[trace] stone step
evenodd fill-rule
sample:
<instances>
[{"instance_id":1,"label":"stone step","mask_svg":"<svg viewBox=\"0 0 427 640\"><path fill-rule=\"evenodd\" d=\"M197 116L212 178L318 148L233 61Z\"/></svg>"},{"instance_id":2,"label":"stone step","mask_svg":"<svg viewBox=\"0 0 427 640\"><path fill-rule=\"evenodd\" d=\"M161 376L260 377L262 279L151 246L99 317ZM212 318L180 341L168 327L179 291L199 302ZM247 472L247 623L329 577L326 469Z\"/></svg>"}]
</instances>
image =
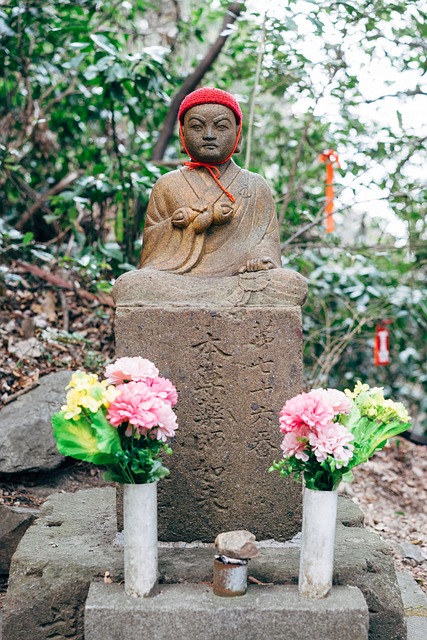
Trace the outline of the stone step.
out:
<instances>
[{"instance_id":1,"label":"stone step","mask_svg":"<svg viewBox=\"0 0 427 640\"><path fill-rule=\"evenodd\" d=\"M90 588L85 611L85 640L153 640L260 640L266 638L270 640L310 640L314 638L332 640L368 640L369 615L368 608L360 590L355 587L334 587L330 597L320 600L301 599L295 586L264 586L250 585L245 596L230 598L222 598L214 595L210 586L203 584L161 585L161 594L153 598L140 599L126 596L122 585L93 582Z\"/></svg>"},{"instance_id":2,"label":"stone step","mask_svg":"<svg viewBox=\"0 0 427 640\"><path fill-rule=\"evenodd\" d=\"M426 596L411 574L406 572L402 572L397 574L398 583L401 590L402 597L406 619L407 629L407 640L427 640L427 598Z\"/></svg>"}]
</instances>

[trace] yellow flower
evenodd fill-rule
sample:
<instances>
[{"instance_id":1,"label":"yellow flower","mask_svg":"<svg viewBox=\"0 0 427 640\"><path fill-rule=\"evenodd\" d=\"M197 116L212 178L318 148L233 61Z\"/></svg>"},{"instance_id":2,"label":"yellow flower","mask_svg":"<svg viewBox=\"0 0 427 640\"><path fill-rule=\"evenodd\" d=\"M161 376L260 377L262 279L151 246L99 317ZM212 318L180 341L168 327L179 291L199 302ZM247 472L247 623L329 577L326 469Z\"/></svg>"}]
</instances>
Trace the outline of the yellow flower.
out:
<instances>
[{"instance_id":1,"label":"yellow flower","mask_svg":"<svg viewBox=\"0 0 427 640\"><path fill-rule=\"evenodd\" d=\"M71 420L79 416L81 412L81 408L77 402L75 398L71 397L67 393L67 404L61 407L61 411L64 411L64 416L67 420Z\"/></svg>"},{"instance_id":2,"label":"yellow flower","mask_svg":"<svg viewBox=\"0 0 427 640\"><path fill-rule=\"evenodd\" d=\"M378 406L374 399L368 396L363 398L359 398L360 402L358 405L361 413L366 416L370 418L376 418L378 414Z\"/></svg>"},{"instance_id":3,"label":"yellow flower","mask_svg":"<svg viewBox=\"0 0 427 640\"><path fill-rule=\"evenodd\" d=\"M72 375L70 382L67 388L73 388L79 390L85 391L89 387L99 384L98 377L96 374L88 374L84 372L79 370Z\"/></svg>"},{"instance_id":4,"label":"yellow flower","mask_svg":"<svg viewBox=\"0 0 427 640\"><path fill-rule=\"evenodd\" d=\"M103 395L104 399L104 403L107 408L120 394L120 393L114 385L108 385L107 380L103 380L101 384L105 386L105 390Z\"/></svg>"},{"instance_id":5,"label":"yellow flower","mask_svg":"<svg viewBox=\"0 0 427 640\"><path fill-rule=\"evenodd\" d=\"M379 406L383 406L384 400L385 402L383 391L383 387L377 388L379 387L375 387L371 389L370 390L370 394L369 394L376 403Z\"/></svg>"},{"instance_id":6,"label":"yellow flower","mask_svg":"<svg viewBox=\"0 0 427 640\"><path fill-rule=\"evenodd\" d=\"M357 398L360 394L369 390L369 385L367 384L362 384L360 380L358 380L354 388L353 392L346 388L344 392L347 397L353 399Z\"/></svg>"},{"instance_id":7,"label":"yellow flower","mask_svg":"<svg viewBox=\"0 0 427 640\"><path fill-rule=\"evenodd\" d=\"M410 420L409 414L403 404L398 402L394 402L389 399L384 401L383 407L385 411L385 416L384 417L388 420L397 419L403 422L409 422Z\"/></svg>"},{"instance_id":8,"label":"yellow flower","mask_svg":"<svg viewBox=\"0 0 427 640\"><path fill-rule=\"evenodd\" d=\"M116 389L114 385L108 385L106 379L100 382L95 374L87 374L81 371L77 371L72 377L69 386L68 384L67 404L62 407L62 411L64 411L66 419L71 419L78 416L84 408L95 414L102 406L108 408L109 404L121 393Z\"/></svg>"}]
</instances>

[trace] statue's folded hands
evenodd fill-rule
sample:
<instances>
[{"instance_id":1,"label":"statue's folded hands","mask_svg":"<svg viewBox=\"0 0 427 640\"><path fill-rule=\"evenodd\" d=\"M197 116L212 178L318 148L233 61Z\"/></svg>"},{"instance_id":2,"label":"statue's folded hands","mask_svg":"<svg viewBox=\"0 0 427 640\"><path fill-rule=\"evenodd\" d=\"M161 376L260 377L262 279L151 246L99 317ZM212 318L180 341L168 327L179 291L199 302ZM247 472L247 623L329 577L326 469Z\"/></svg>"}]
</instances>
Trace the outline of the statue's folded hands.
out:
<instances>
[{"instance_id":1,"label":"statue's folded hands","mask_svg":"<svg viewBox=\"0 0 427 640\"><path fill-rule=\"evenodd\" d=\"M213 224L220 226L221 225L225 224L230 221L234 214L234 208L228 202L222 202L215 205L213 209Z\"/></svg>"},{"instance_id":2,"label":"statue's folded hands","mask_svg":"<svg viewBox=\"0 0 427 640\"><path fill-rule=\"evenodd\" d=\"M171 221L173 226L180 228L185 228L194 221L194 220L199 214L199 212L195 211L189 207L181 207L176 210L172 216Z\"/></svg>"}]
</instances>

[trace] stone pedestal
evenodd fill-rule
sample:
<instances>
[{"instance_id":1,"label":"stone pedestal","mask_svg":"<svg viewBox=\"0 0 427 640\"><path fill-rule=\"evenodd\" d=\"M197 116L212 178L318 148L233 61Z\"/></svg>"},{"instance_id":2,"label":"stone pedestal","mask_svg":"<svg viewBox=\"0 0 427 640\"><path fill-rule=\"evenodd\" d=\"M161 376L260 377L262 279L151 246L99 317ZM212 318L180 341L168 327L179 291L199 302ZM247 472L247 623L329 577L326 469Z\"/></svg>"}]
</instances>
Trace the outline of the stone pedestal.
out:
<instances>
[{"instance_id":1,"label":"stone pedestal","mask_svg":"<svg viewBox=\"0 0 427 640\"><path fill-rule=\"evenodd\" d=\"M146 305L138 302L136 283L142 272L133 272L120 279L115 287L116 309L115 332L117 357L141 355L153 361L163 375L171 379L180 393L177 408L179 428L171 457L164 461L171 471L170 477L159 484L159 539L167 541L212 541L219 532L245 528L261 539L287 540L301 528L301 487L291 479L284 480L277 474L268 474L268 469L274 459L280 458L279 412L285 401L302 390L302 335L300 306L295 306L295 297L278 296L274 304L269 297L267 306L261 306L260 292L270 276L264 273L243 280L247 295L242 297L244 304L231 305L230 300L239 298L242 287L238 277L223 279L220 287L228 287L222 300L213 280L166 275L172 291L184 281L194 287L197 280L206 307L197 306L197 296L185 306L181 299L175 307L170 300L163 307L150 300ZM305 283L298 274L292 274L301 287L299 302L304 298ZM209 282L213 303L208 304ZM256 294L255 305L250 305L252 293Z\"/></svg>"}]
</instances>

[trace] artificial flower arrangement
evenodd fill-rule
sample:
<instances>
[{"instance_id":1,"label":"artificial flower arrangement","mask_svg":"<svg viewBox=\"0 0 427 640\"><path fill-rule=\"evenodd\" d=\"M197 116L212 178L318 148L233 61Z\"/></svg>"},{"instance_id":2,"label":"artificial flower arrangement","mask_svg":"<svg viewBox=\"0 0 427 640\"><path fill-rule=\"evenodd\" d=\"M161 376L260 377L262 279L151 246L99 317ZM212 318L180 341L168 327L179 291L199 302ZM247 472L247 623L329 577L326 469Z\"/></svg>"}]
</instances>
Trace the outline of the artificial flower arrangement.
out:
<instances>
[{"instance_id":1,"label":"artificial flower arrangement","mask_svg":"<svg viewBox=\"0 0 427 640\"><path fill-rule=\"evenodd\" d=\"M281 476L293 475L297 479L302 476L307 489L323 491L334 491L342 481L351 481L352 477L351 469L360 464L365 462L391 438L406 430L409 426L410 419L404 405L384 398L383 388L372 388L358 381L353 391L346 389L344 393L335 389L316 389L306 393L302 393L287 401L280 412L280 431L285 434L281 447L283 451L283 459L274 462L269 471L279 470Z\"/></svg>"},{"instance_id":2,"label":"artificial flower arrangement","mask_svg":"<svg viewBox=\"0 0 427 640\"><path fill-rule=\"evenodd\" d=\"M161 459L161 453L172 454L168 440L174 436L178 426L173 407L177 401L177 392L170 380L159 376L159 371L152 362L141 357L124 357L106 367L106 379L100 381L97 375L78 371L71 376L65 405L52 418L54 436L61 454L107 467L104 479L124 484L145 484L155 482L170 474Z\"/></svg>"}]
</instances>

